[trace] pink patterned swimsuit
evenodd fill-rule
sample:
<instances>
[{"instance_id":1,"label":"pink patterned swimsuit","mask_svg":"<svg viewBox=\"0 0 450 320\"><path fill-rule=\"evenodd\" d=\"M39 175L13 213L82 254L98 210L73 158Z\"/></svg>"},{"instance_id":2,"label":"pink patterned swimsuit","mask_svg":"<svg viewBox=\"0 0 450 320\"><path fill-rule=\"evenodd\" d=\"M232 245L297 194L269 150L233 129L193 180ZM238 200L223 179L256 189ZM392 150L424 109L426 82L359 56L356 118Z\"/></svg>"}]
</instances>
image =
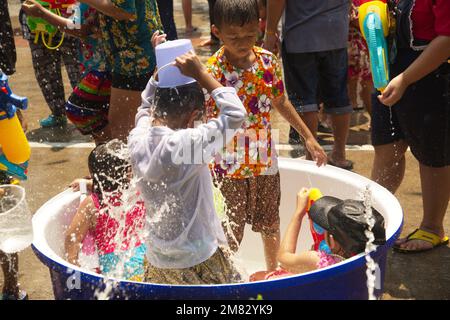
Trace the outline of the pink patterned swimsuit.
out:
<instances>
[{"instance_id":1,"label":"pink patterned swimsuit","mask_svg":"<svg viewBox=\"0 0 450 320\"><path fill-rule=\"evenodd\" d=\"M322 251L317 251L319 256L319 261L317 264L317 269L319 269L327 267L335 264L340 262L345 259L341 257L340 256L327 254L326 252ZM284 277L294 275L296 275L281 268L278 268L278 269L274 271L269 273L265 276L265 280L270 280Z\"/></svg>"}]
</instances>

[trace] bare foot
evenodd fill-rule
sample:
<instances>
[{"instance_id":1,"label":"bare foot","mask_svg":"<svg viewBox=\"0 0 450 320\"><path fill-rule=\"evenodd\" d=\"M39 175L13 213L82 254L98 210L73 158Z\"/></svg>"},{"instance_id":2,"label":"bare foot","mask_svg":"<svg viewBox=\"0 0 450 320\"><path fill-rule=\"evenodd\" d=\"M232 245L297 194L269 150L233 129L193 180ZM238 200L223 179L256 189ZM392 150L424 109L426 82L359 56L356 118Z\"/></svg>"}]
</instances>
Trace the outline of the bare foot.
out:
<instances>
[{"instance_id":1,"label":"bare foot","mask_svg":"<svg viewBox=\"0 0 450 320\"><path fill-rule=\"evenodd\" d=\"M344 169L348 170L352 170L353 168L353 162L344 158L345 159L340 159L336 158L331 154L329 154L328 157L328 164Z\"/></svg>"},{"instance_id":2,"label":"bare foot","mask_svg":"<svg viewBox=\"0 0 450 320\"><path fill-rule=\"evenodd\" d=\"M399 239L394 244L402 249L412 251L420 251L424 250L431 249L433 248L433 244L431 242L424 240L418 239L414 239L408 240L408 236L403 238ZM439 231L427 229L422 227L420 227L421 230L429 232L439 236L441 238L445 237L444 236L444 232L443 230Z\"/></svg>"},{"instance_id":3,"label":"bare foot","mask_svg":"<svg viewBox=\"0 0 450 320\"><path fill-rule=\"evenodd\" d=\"M186 27L185 32L186 34L190 34L195 32L198 31L198 27L196 27L190 26L192 27L187 28L189 27Z\"/></svg>"}]
</instances>

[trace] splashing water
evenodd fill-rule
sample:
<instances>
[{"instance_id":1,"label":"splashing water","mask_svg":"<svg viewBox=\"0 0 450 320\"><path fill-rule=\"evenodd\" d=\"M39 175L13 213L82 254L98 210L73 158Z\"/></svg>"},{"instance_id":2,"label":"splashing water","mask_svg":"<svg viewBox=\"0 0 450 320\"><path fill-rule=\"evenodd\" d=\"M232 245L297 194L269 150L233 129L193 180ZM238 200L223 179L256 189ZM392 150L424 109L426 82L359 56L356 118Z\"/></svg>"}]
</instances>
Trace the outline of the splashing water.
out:
<instances>
[{"instance_id":1,"label":"splashing water","mask_svg":"<svg viewBox=\"0 0 450 320\"><path fill-rule=\"evenodd\" d=\"M365 208L365 215L366 221L369 227L365 232L365 234L368 239L365 250L365 256L367 269L366 272L367 278L368 296L369 300L378 300L374 294L375 285L377 280L376 273L378 269L378 265L373 259L370 254L371 252L376 250L377 246L373 244L375 238L372 229L375 224L375 219L372 212L372 197L370 187L371 186L367 185L363 193L363 201Z\"/></svg>"},{"instance_id":2,"label":"splashing water","mask_svg":"<svg viewBox=\"0 0 450 320\"><path fill-rule=\"evenodd\" d=\"M21 188L13 186L6 185L2 187L5 193L0 198L0 250L1 250L7 253L15 253L23 250L29 246L33 239L33 234L31 220L31 214L24 196L21 192Z\"/></svg>"},{"instance_id":3,"label":"splashing water","mask_svg":"<svg viewBox=\"0 0 450 320\"><path fill-rule=\"evenodd\" d=\"M212 169L213 177L213 188L214 204L216 212L218 216L226 230L227 235L229 235L235 246L239 248L239 243L234 234L233 227L238 225L230 220L229 215L231 212L226 203L225 198L222 193L221 190L223 183L218 180L217 173ZM243 261L239 259L234 251L230 249L230 247L223 248L224 252L230 259L233 263L236 270L239 274L242 279L249 279L249 275L244 265Z\"/></svg>"}]
</instances>

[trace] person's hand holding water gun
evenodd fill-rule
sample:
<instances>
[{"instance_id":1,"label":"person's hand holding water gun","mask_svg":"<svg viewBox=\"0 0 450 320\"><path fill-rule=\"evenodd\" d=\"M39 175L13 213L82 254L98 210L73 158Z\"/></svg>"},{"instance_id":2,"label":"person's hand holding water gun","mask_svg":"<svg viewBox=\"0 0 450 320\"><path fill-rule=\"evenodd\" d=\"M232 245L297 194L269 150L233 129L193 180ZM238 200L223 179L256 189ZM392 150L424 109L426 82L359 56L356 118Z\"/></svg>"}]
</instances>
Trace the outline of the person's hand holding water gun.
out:
<instances>
[{"instance_id":1,"label":"person's hand holding water gun","mask_svg":"<svg viewBox=\"0 0 450 320\"><path fill-rule=\"evenodd\" d=\"M90 37L98 38L101 36L99 29L94 22L91 17L82 24L84 25L78 25L70 18L66 18L56 14L48 10L37 1L35 0L26 0L22 5L23 11L30 17L40 18L45 20L51 25L55 26L62 31L79 38L84 39L89 36Z\"/></svg>"},{"instance_id":2,"label":"person's hand holding water gun","mask_svg":"<svg viewBox=\"0 0 450 320\"><path fill-rule=\"evenodd\" d=\"M402 97L405 91L409 85L421 79L436 69L450 57L450 36L438 36L431 42L420 56L402 73L390 81L387 87L378 97L381 103L389 107L390 107L397 103Z\"/></svg>"},{"instance_id":3,"label":"person's hand holding water gun","mask_svg":"<svg viewBox=\"0 0 450 320\"><path fill-rule=\"evenodd\" d=\"M295 216L301 221L306 214L307 212L307 207L309 199L309 195L310 189L304 187L298 191L297 196L297 203L295 212Z\"/></svg>"}]
</instances>

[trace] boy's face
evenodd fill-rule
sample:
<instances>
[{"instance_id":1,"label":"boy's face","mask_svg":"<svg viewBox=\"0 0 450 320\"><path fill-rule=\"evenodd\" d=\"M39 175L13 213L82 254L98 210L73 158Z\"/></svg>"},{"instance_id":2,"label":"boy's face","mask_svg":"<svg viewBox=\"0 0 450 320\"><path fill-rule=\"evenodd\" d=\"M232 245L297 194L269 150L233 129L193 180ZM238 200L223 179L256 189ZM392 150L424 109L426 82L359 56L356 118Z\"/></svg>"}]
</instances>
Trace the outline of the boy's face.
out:
<instances>
[{"instance_id":1,"label":"boy's face","mask_svg":"<svg viewBox=\"0 0 450 320\"><path fill-rule=\"evenodd\" d=\"M213 25L213 33L222 41L224 46L226 50L232 54L236 58L244 58L248 56L252 51L252 49L256 42L258 34L258 21L253 21L255 22L248 23L242 26L234 25L223 25L219 28Z\"/></svg>"}]
</instances>

